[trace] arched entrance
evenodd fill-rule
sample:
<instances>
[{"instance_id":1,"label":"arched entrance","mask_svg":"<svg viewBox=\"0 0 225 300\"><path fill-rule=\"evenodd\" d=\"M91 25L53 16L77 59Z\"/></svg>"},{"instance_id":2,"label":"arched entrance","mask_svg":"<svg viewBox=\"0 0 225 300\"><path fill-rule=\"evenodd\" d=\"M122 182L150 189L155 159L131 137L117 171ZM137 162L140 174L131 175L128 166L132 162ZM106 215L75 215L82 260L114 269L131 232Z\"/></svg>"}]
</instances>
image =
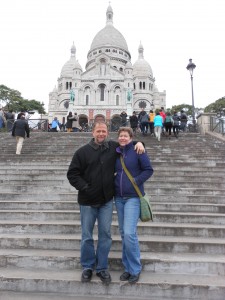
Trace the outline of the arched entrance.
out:
<instances>
[{"instance_id":1,"label":"arched entrance","mask_svg":"<svg viewBox=\"0 0 225 300\"><path fill-rule=\"evenodd\" d=\"M98 115L96 115L94 119L94 122L105 122L105 116L100 114Z\"/></svg>"},{"instance_id":2,"label":"arched entrance","mask_svg":"<svg viewBox=\"0 0 225 300\"><path fill-rule=\"evenodd\" d=\"M79 116L79 125L82 127L88 123L88 117L86 115L82 114L80 115Z\"/></svg>"},{"instance_id":3,"label":"arched entrance","mask_svg":"<svg viewBox=\"0 0 225 300\"><path fill-rule=\"evenodd\" d=\"M118 131L118 130L121 126L122 125L121 118L119 115L114 115L111 120L110 132L111 131Z\"/></svg>"}]
</instances>

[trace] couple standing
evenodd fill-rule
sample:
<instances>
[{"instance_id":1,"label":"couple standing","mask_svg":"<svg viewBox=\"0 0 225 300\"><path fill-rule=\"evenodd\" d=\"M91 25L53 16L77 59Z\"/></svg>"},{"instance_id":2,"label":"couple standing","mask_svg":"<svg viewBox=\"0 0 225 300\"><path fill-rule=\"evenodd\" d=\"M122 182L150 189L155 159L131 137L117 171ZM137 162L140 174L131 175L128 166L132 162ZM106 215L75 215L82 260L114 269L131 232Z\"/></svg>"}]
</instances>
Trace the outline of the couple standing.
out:
<instances>
[{"instance_id":1,"label":"couple standing","mask_svg":"<svg viewBox=\"0 0 225 300\"><path fill-rule=\"evenodd\" d=\"M144 194L143 183L154 173L149 159L144 150L142 143L136 143L132 141L133 133L132 129L128 127L121 127L118 132L118 143L111 140L105 140L108 136L108 130L105 123L95 123L92 130L93 137L91 141L77 150L74 155L68 170L67 177L71 185L75 187L78 191L78 202L80 206L80 212L82 233L81 244L81 257L80 259L83 270L81 279L84 283L90 281L94 270L101 281L107 284L111 282L111 277L108 271L108 255L112 244L111 233L111 226L113 210L113 197L114 197L118 215L119 227L122 240L122 260L124 267L124 273L120 276L120 280L134 283L138 281L141 270L140 253L138 240L136 232L140 211L140 201L131 183L126 175L125 175L120 162L120 155L122 155L126 166L132 175L134 180ZM96 220L98 221L98 240L96 252L94 246L93 231Z\"/></svg>"}]
</instances>

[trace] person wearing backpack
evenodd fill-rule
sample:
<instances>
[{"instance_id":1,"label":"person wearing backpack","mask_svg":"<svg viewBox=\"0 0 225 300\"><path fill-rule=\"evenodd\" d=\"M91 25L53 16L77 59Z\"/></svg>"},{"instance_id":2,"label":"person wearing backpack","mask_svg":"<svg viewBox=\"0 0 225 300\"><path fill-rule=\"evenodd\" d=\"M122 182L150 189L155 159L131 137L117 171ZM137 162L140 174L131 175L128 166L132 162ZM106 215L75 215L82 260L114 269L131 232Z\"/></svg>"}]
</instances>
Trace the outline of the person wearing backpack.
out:
<instances>
[{"instance_id":1,"label":"person wearing backpack","mask_svg":"<svg viewBox=\"0 0 225 300\"><path fill-rule=\"evenodd\" d=\"M145 111L145 114L141 115L140 119L141 129L143 135L147 135L149 120L149 116Z\"/></svg>"},{"instance_id":2,"label":"person wearing backpack","mask_svg":"<svg viewBox=\"0 0 225 300\"><path fill-rule=\"evenodd\" d=\"M183 111L185 110L181 110L180 120L181 122L181 126L180 127L183 132L187 131L186 130L187 120L187 116L185 112Z\"/></svg>"},{"instance_id":3,"label":"person wearing backpack","mask_svg":"<svg viewBox=\"0 0 225 300\"><path fill-rule=\"evenodd\" d=\"M174 121L172 117L170 112L167 112L165 119L164 126L165 126L166 134L167 138L169 135L169 139L171 136L171 130L173 126Z\"/></svg>"},{"instance_id":4,"label":"person wearing backpack","mask_svg":"<svg viewBox=\"0 0 225 300\"><path fill-rule=\"evenodd\" d=\"M173 128L173 132L175 137L178 138L178 136L180 125L180 118L175 110L173 115L173 117L172 115L174 121Z\"/></svg>"}]
</instances>

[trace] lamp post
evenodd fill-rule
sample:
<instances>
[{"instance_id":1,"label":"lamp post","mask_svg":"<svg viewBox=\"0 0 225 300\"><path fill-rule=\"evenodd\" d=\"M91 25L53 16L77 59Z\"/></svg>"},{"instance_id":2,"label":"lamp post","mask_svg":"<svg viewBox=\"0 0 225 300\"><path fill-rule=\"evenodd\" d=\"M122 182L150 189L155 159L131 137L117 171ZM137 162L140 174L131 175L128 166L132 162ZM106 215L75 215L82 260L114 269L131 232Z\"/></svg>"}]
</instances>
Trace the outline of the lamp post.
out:
<instances>
[{"instance_id":1,"label":"lamp post","mask_svg":"<svg viewBox=\"0 0 225 300\"><path fill-rule=\"evenodd\" d=\"M194 129L196 127L195 124L196 126L195 115L195 110L194 99L193 84L193 72L196 66L192 61L192 59L189 59L189 63L186 68L189 70L191 78L191 82L192 96L192 120Z\"/></svg>"}]
</instances>

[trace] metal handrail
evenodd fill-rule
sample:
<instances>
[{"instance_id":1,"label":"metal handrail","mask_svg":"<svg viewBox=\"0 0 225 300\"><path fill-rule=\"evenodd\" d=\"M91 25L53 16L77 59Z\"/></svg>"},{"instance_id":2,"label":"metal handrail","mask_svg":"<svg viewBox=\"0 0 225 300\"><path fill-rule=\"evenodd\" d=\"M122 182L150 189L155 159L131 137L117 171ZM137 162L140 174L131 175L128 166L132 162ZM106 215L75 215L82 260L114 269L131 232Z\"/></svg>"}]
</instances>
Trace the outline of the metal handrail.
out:
<instances>
[{"instance_id":1,"label":"metal handrail","mask_svg":"<svg viewBox=\"0 0 225 300\"><path fill-rule=\"evenodd\" d=\"M222 134L223 136L225 133L225 119L223 118L218 118L214 116L211 116L210 119L210 131Z\"/></svg>"},{"instance_id":2,"label":"metal handrail","mask_svg":"<svg viewBox=\"0 0 225 300\"><path fill-rule=\"evenodd\" d=\"M35 131L48 131L48 120L46 119L27 119L27 120L30 130ZM12 129L13 125L16 120L12 119L7 119L6 122L6 126L4 131L8 131L8 132L12 131Z\"/></svg>"}]
</instances>

